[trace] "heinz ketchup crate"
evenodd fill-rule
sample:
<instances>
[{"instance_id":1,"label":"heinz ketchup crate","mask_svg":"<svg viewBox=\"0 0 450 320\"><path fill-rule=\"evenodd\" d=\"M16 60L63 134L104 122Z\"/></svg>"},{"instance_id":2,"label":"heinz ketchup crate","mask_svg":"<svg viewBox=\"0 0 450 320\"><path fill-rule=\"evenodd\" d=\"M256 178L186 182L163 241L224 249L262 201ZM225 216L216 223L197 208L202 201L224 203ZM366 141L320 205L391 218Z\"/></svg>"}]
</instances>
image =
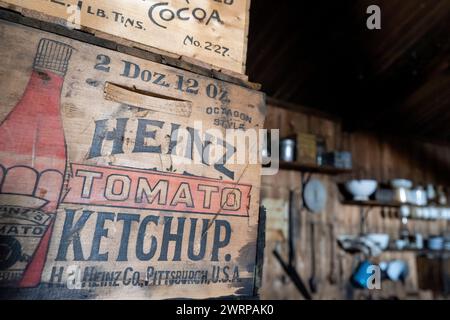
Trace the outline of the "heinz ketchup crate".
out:
<instances>
[{"instance_id":1,"label":"heinz ketchup crate","mask_svg":"<svg viewBox=\"0 0 450 320\"><path fill-rule=\"evenodd\" d=\"M195 64L206 65L214 69L228 71L237 75L245 73L249 19L250 0L170 0L166 1L154 0L56 0L0 0L0 6L45 21L60 24L72 29L82 30L106 39L112 39L119 43L138 47L177 58L182 57Z\"/></svg>"},{"instance_id":2,"label":"heinz ketchup crate","mask_svg":"<svg viewBox=\"0 0 450 320\"><path fill-rule=\"evenodd\" d=\"M257 251L259 215L260 164L236 161L236 147L229 143L229 134L249 134L264 126L265 102L263 94L252 90L17 24L0 20L0 89L0 291L3 298L50 298L124 299L201 298L254 295L257 278ZM257 143L244 149L258 149Z\"/></svg>"}]
</instances>

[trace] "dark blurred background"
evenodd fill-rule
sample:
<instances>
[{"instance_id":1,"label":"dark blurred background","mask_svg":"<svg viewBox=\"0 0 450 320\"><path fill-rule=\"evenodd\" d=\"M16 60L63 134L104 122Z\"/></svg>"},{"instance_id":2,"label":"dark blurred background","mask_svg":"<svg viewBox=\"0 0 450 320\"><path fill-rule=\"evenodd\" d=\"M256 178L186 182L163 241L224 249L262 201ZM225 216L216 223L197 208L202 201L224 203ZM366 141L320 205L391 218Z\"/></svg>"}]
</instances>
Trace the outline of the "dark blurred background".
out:
<instances>
[{"instance_id":1,"label":"dark blurred background","mask_svg":"<svg viewBox=\"0 0 450 320\"><path fill-rule=\"evenodd\" d=\"M252 0L247 68L251 81L261 83L268 96L280 100L325 111L342 117L346 130L366 129L407 136L438 143L450 143L450 71L449 67L450 29L450 0L396 0L282 1ZM367 30L366 21L369 16L366 12L367 7L373 4L380 5L382 16L382 30Z\"/></svg>"}]
</instances>

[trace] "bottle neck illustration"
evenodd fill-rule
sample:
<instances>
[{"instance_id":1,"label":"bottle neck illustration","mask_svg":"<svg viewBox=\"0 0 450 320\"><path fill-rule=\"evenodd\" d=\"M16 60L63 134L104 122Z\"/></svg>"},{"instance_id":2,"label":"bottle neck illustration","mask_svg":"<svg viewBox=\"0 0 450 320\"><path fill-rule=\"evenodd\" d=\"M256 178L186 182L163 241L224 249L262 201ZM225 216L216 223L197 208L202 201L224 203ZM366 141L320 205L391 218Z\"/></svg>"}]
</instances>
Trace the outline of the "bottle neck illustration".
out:
<instances>
[{"instance_id":1,"label":"bottle neck illustration","mask_svg":"<svg viewBox=\"0 0 450 320\"><path fill-rule=\"evenodd\" d=\"M71 47L59 42L46 39L42 39L39 43L32 70L28 83L19 101L0 125L0 165L3 173L0 177L0 197L2 193L3 201L10 205L19 202L10 197L5 200L8 194L15 195L24 195L38 199L33 204L34 209L40 203L47 203L38 207L52 213L57 207L66 168L66 150L63 125L60 107L60 98L69 61L72 51Z\"/></svg>"},{"instance_id":2,"label":"bottle neck illustration","mask_svg":"<svg viewBox=\"0 0 450 320\"><path fill-rule=\"evenodd\" d=\"M53 212L57 207L66 168L66 150L63 125L60 107L60 98L64 82L64 78L72 50L67 45L49 40L44 39L40 41L29 80L20 100L0 125L0 164L4 173L0 180L0 194L25 195L47 201L44 207L39 207L48 212ZM35 206L40 202L36 201Z\"/></svg>"},{"instance_id":3,"label":"bottle neck illustration","mask_svg":"<svg viewBox=\"0 0 450 320\"><path fill-rule=\"evenodd\" d=\"M20 101L3 122L0 127L0 134L2 138L0 141L0 152L10 153L14 152L19 158L24 157L65 158L65 152L62 123L60 112L60 96L64 78L49 71L33 69L29 82L23 95ZM20 160L16 158L7 160L12 163L4 163L6 159L2 159L3 166L10 166L16 160ZM28 166L33 163L27 163Z\"/></svg>"},{"instance_id":4,"label":"bottle neck illustration","mask_svg":"<svg viewBox=\"0 0 450 320\"><path fill-rule=\"evenodd\" d=\"M60 99L65 76L73 49L66 44L48 39L41 39L36 53L31 74L27 85L18 103L0 124L0 204L6 208L21 208L39 210L49 215L55 216L59 204L63 186L66 167L66 150L63 125L60 107ZM46 230L32 241L27 238L15 238L31 258L25 265L23 261L14 261L11 267L22 277L17 282L18 287L33 287L39 284L46 259L53 223L52 219L47 226ZM19 217L14 221L19 224L28 223Z\"/></svg>"},{"instance_id":5,"label":"bottle neck illustration","mask_svg":"<svg viewBox=\"0 0 450 320\"><path fill-rule=\"evenodd\" d=\"M26 88L18 103L0 125L0 163L6 168L18 164L29 166L39 170L44 170L54 165L55 160L66 158L64 135L60 106L60 98L65 76L72 51L70 47L64 44L49 40L44 38L40 43L34 60L33 69ZM12 153L15 157L5 156ZM55 169L61 169L57 163Z\"/></svg>"}]
</instances>

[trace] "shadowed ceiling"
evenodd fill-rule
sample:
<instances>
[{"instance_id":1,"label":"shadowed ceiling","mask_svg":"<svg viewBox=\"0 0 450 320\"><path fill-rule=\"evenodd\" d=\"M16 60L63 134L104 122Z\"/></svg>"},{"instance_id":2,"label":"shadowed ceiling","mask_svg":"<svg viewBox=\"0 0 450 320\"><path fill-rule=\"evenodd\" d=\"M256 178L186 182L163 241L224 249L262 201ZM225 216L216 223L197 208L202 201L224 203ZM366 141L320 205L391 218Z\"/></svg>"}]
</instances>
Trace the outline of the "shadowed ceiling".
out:
<instances>
[{"instance_id":1,"label":"shadowed ceiling","mask_svg":"<svg viewBox=\"0 0 450 320\"><path fill-rule=\"evenodd\" d=\"M329 112L342 118L347 129L366 129L417 137L436 142L450 143L450 0L343 0L335 1L313 0L286 1L252 0L247 71L251 81L261 83L266 94L276 99ZM366 7L375 3L381 7L382 30L368 30L366 26Z\"/></svg>"}]
</instances>

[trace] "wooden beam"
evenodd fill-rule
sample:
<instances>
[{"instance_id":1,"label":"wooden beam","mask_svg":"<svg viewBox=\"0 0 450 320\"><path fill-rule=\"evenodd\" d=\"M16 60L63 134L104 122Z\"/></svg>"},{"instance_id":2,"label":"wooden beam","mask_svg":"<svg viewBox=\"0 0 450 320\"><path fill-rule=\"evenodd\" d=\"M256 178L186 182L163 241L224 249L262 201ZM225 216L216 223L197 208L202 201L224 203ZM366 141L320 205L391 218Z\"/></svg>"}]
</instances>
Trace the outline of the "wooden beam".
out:
<instances>
[{"instance_id":1,"label":"wooden beam","mask_svg":"<svg viewBox=\"0 0 450 320\"><path fill-rule=\"evenodd\" d=\"M334 121L341 122L341 118L335 115L321 111L317 109L307 107L277 99L271 97L267 97L267 104L270 106L278 107L289 110L297 112L315 116Z\"/></svg>"}]
</instances>

